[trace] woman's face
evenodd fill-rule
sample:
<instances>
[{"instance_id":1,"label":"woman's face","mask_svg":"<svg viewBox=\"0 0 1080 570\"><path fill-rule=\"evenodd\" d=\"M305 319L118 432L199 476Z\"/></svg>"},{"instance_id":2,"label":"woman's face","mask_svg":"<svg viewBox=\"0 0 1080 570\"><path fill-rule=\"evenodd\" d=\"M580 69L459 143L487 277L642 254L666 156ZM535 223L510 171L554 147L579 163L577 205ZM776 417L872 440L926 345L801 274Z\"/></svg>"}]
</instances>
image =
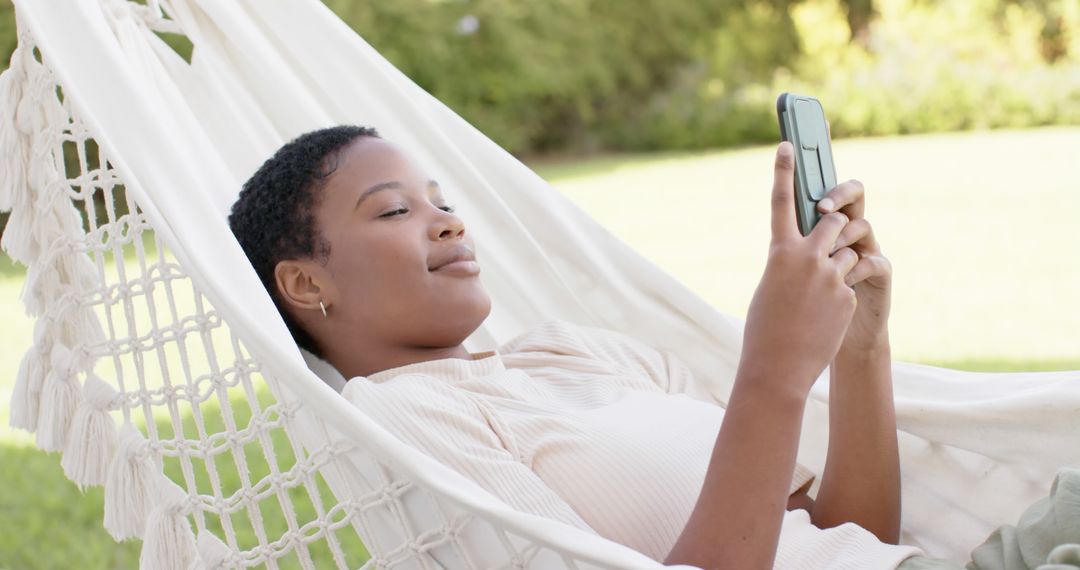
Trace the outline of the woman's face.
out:
<instances>
[{"instance_id":1,"label":"woman's face","mask_svg":"<svg viewBox=\"0 0 1080 570\"><path fill-rule=\"evenodd\" d=\"M489 315L491 300L481 283L473 238L435 183L393 145L379 138L361 137L340 151L336 167L322 190L316 214L316 227L331 249L321 274L326 282L321 293L328 310L327 324L333 320L333 332L346 331L377 343L414 348L447 347L459 345Z\"/></svg>"}]
</instances>

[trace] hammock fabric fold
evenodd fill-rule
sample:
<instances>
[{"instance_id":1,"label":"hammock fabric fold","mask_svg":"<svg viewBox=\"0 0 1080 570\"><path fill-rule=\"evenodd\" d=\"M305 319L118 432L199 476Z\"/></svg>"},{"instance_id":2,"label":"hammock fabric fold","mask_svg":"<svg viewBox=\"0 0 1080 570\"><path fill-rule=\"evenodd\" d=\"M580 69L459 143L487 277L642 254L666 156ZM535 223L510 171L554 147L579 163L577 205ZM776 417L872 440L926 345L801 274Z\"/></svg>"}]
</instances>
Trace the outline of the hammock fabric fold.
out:
<instances>
[{"instance_id":1,"label":"hammock fabric fold","mask_svg":"<svg viewBox=\"0 0 1080 570\"><path fill-rule=\"evenodd\" d=\"M740 353L742 323L714 309L597 224L533 172L403 75L316 0L151 0L145 4L118 0L16 0L20 43L0 83L0 208L12 211L2 247L29 268L22 301L36 320L33 345L24 357L12 401L11 425L35 432L41 449L61 451L65 473L80 486L105 485L105 526L116 539L143 538L143 568L315 567L315 560L332 559L339 568L657 568L661 565L628 548L549 520L514 511L467 479L402 443L344 401L327 382L309 368L228 228L225 217L243 181L282 143L311 129L344 123L374 126L418 161L464 211L480 247L494 311L466 344L471 351L487 350L544 320L555 318L619 330L678 356L726 402ZM999 524L1013 521L1027 505L1044 496L1059 466L1080 465L1080 372L977 374L895 362L894 381L903 474L904 543L920 546L930 555L960 561ZM818 381L808 404L799 461L820 473L824 465L828 423L828 381ZM190 63L167 46L162 34L185 34L195 47Z\"/></svg>"}]
</instances>

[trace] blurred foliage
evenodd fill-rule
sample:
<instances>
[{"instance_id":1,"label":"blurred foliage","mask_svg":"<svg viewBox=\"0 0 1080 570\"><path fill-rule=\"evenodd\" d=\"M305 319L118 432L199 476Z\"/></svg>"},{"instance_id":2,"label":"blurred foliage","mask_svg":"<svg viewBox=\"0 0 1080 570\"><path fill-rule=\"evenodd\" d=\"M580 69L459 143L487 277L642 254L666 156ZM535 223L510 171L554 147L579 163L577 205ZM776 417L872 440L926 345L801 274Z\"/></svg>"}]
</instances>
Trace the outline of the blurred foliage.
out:
<instances>
[{"instance_id":1,"label":"blurred foliage","mask_svg":"<svg viewBox=\"0 0 1080 570\"><path fill-rule=\"evenodd\" d=\"M837 135L883 135L964 129L1080 123L1080 0L662 0L394 0L324 0L326 4L401 70L511 152L680 149L713 147L776 140L774 101L782 90L815 94L823 101ZM14 32L11 3L0 1L0 56L11 52Z\"/></svg>"},{"instance_id":2,"label":"blurred foliage","mask_svg":"<svg viewBox=\"0 0 1080 570\"><path fill-rule=\"evenodd\" d=\"M776 140L775 98L783 90L812 94L823 100L835 136L885 135L970 129L1080 123L1080 0L1003 1L999 0L874 0L872 10L852 19L849 5L836 0L804 0L781 14L760 4L746 4L715 31L707 47L676 83L657 95L642 114L625 127L617 140L633 148L692 148ZM865 22L865 29L853 28L853 22Z\"/></svg>"},{"instance_id":3,"label":"blurred foliage","mask_svg":"<svg viewBox=\"0 0 1080 570\"><path fill-rule=\"evenodd\" d=\"M884 135L966 129L1080 123L1080 0L828 0L725 2L690 0L550 0L542 3L507 0L403 0L392 4L333 0L327 2L368 41L432 93L512 152L691 149L776 140L775 98L782 90L816 94L828 109L835 135Z\"/></svg>"},{"instance_id":4,"label":"blurred foliage","mask_svg":"<svg viewBox=\"0 0 1080 570\"><path fill-rule=\"evenodd\" d=\"M392 3L328 0L326 4L411 78L510 151L550 150L576 146L594 148L601 143L599 126L623 123L626 114L669 84L680 68L694 59L698 45L737 3L688 0L553 0L532 3L515 0L478 0L458 1L400 0Z\"/></svg>"},{"instance_id":5,"label":"blurred foliage","mask_svg":"<svg viewBox=\"0 0 1080 570\"><path fill-rule=\"evenodd\" d=\"M8 0L0 0L0 68L6 69L11 54L15 48L17 40L15 24L14 9L13 4Z\"/></svg>"}]
</instances>

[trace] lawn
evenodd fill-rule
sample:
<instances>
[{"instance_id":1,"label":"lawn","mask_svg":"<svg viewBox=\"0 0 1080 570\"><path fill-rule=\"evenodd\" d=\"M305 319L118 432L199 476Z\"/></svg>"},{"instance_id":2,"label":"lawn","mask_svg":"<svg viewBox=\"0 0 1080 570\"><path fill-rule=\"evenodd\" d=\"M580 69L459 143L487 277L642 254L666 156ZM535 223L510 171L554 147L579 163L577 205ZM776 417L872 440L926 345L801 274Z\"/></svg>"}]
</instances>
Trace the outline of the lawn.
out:
<instances>
[{"instance_id":1,"label":"lawn","mask_svg":"<svg viewBox=\"0 0 1080 570\"><path fill-rule=\"evenodd\" d=\"M867 187L868 218L894 267L894 300L891 327L895 358L976 370L1023 370L1080 369L1080 258L1074 220L1080 213L1080 185L1073 168L1080 145L1080 128L1056 128L838 141L834 147L840 178L859 178ZM537 171L617 235L721 310L742 317L762 269L767 242L773 146L703 153L615 156L579 161L535 161ZM18 301L22 272L0 261L0 371L0 569L61 568L130 568L136 565L139 544L114 545L101 527L102 494L99 488L82 495L60 472L58 457L29 448L30 437L7 428L8 402L21 355L31 342L32 325Z\"/></svg>"},{"instance_id":2,"label":"lawn","mask_svg":"<svg viewBox=\"0 0 1080 570\"><path fill-rule=\"evenodd\" d=\"M867 216L884 251L894 266L893 308L890 324L894 357L900 360L945 364L972 369L1080 368L1080 240L1076 232L1080 206L1080 182L1074 166L1080 155L1080 128L1033 129L837 141L833 149L840 179L859 178L867 189ZM724 312L743 317L764 265L769 235L769 195L775 146L682 155L611 157L569 164L538 165L537 171L619 237Z\"/></svg>"}]
</instances>

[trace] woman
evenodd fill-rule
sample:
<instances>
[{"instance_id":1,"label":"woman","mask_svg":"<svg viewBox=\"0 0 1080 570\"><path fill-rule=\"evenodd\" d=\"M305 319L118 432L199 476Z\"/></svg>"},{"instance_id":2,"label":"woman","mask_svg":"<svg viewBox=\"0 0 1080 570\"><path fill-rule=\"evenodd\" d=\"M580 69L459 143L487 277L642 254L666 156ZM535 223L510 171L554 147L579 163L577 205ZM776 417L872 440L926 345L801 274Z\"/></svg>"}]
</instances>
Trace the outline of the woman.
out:
<instances>
[{"instance_id":1,"label":"woman","mask_svg":"<svg viewBox=\"0 0 1080 570\"><path fill-rule=\"evenodd\" d=\"M772 197L772 238L767 265L748 312L743 350L728 408L722 410L679 361L618 333L560 322L545 323L491 352L471 355L461 344L487 317L491 302L480 281L476 244L433 180L371 128L337 127L309 133L285 145L245 184L229 222L300 346L326 359L350 380L342 394L401 438L470 477L515 508L602 534L665 562L705 567L754 568L838 565L863 568L894 568L920 550L896 545L900 524L899 474L887 328L891 270L864 216L863 187L853 180L835 187L819 204L823 219L806 238L797 230L793 201L793 154L787 142L778 148ZM830 446L820 489L813 501L806 495L813 476L795 462L802 415L812 383L831 362Z\"/></svg>"}]
</instances>

